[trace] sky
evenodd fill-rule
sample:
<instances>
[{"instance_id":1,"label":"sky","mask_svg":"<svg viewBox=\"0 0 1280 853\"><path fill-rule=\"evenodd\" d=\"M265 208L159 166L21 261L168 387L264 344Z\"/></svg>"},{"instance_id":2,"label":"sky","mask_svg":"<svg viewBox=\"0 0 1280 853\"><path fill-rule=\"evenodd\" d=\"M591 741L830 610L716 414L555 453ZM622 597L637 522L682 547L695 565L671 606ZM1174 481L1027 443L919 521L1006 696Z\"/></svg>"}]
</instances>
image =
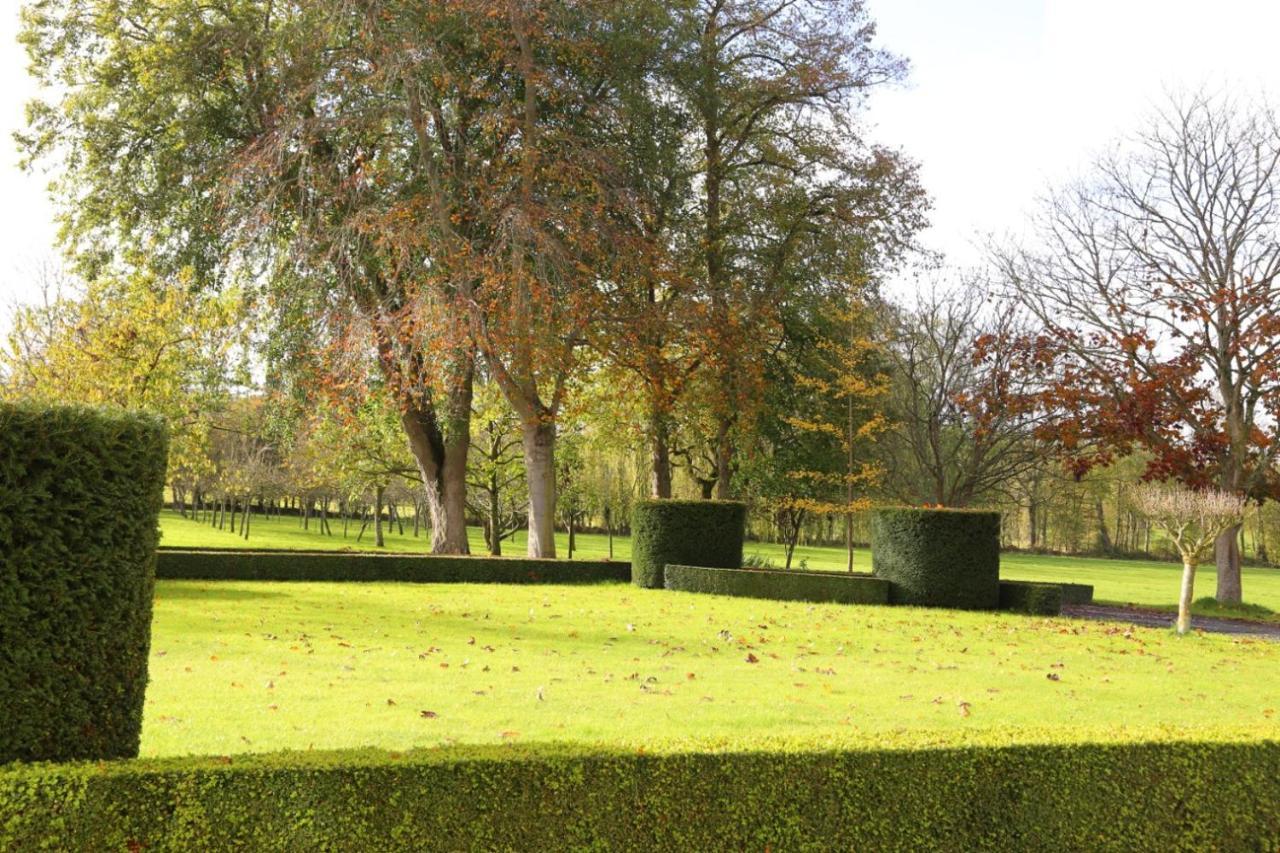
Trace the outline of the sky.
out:
<instances>
[{"instance_id":1,"label":"sky","mask_svg":"<svg viewBox=\"0 0 1280 853\"><path fill-rule=\"evenodd\" d=\"M1280 62L1275 62L1274 35L1280 31L1280 4L1266 0L958 0L866 0L884 46L911 61L908 83L873 95L868 116L876 141L900 148L921 163L923 181L935 200L931 226L923 242L959 266L977 262L982 235L1017 233L1039 195L1051 185L1084 172L1092 155L1129 131L1172 90L1207 87L1280 97ZM0 0L8 9L0 13L0 331L6 327L10 304L36 295L33 268L57 257L51 208L43 192L49 176L21 172L10 135L23 125L23 104L38 92L26 73L26 58L16 41L19 3Z\"/></svg>"}]
</instances>

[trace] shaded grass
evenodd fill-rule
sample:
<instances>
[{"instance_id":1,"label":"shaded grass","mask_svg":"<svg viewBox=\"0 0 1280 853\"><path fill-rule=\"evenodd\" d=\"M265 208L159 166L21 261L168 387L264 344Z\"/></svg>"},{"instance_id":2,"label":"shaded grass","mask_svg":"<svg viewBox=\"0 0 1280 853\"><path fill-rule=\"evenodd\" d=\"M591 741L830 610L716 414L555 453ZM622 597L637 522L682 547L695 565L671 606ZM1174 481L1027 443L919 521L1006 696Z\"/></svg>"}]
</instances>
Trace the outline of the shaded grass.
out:
<instances>
[{"instance_id":1,"label":"shaded grass","mask_svg":"<svg viewBox=\"0 0 1280 853\"><path fill-rule=\"evenodd\" d=\"M1094 585L1097 602L1175 610L1182 567L1173 563L1010 553L1002 555L1002 578L1048 582L1059 581ZM234 535L166 512L162 517L164 546L261 547L333 550L352 548L374 550L370 533L357 545L354 525L348 538L341 537L341 524L332 524L337 536L322 536L314 529L305 532L293 518L254 521L248 543ZM1262 609L1240 613L1226 613L1217 605L1198 600L1193 611L1198 615L1261 619L1280 622L1280 616L1265 611L1280 611L1280 569L1244 567L1243 586L1248 603ZM809 569L839 571L846 567L843 549L798 546L793 566L799 567L802 561ZM579 534L574 558L601 559L609 556L608 537L597 534ZM415 540L407 526L405 536L395 531L388 532L386 551L424 553L430 546L425 534ZM749 542L744 555L766 559L781 567L785 562L783 547L772 543ZM1212 595L1217 581L1213 565L1205 565L1197 573L1198 598ZM630 560L630 541L624 537L613 537L613 559ZM522 532L512 541L504 542L505 554L524 554L525 540ZM862 548L855 552L855 570L870 571L870 552ZM473 553L485 553L482 531L473 527L469 532ZM557 534L558 554L567 556L567 535Z\"/></svg>"},{"instance_id":2,"label":"shaded grass","mask_svg":"<svg viewBox=\"0 0 1280 853\"><path fill-rule=\"evenodd\" d=\"M1004 614L773 602L637 589L623 584L575 587L161 581L158 585L142 751L147 756L369 746L397 749L451 744L562 741L639 744L721 738L744 744L759 738L962 741L979 734L1001 743L1050 731L1068 741L1110 728L1134 739L1175 729L1195 737L1233 728L1259 729L1270 737L1280 699L1280 643L1218 636L1178 637L1167 631Z\"/></svg>"}]
</instances>

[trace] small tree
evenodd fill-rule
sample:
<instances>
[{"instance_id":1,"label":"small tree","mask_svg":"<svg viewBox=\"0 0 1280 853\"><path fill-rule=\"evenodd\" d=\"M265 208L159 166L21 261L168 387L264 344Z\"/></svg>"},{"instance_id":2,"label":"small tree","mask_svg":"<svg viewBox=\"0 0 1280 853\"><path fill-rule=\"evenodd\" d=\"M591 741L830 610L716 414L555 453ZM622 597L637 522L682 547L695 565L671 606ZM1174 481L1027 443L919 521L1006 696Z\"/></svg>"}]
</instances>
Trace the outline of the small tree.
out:
<instances>
[{"instance_id":1,"label":"small tree","mask_svg":"<svg viewBox=\"0 0 1280 853\"><path fill-rule=\"evenodd\" d=\"M1154 525L1168 534L1177 548L1183 560L1183 572L1176 631L1180 634L1186 633L1190 626L1190 613L1196 568L1223 532L1232 529L1241 523L1245 506L1243 497L1219 490L1194 491L1181 487L1162 484L1144 484L1133 491L1133 503Z\"/></svg>"}]
</instances>

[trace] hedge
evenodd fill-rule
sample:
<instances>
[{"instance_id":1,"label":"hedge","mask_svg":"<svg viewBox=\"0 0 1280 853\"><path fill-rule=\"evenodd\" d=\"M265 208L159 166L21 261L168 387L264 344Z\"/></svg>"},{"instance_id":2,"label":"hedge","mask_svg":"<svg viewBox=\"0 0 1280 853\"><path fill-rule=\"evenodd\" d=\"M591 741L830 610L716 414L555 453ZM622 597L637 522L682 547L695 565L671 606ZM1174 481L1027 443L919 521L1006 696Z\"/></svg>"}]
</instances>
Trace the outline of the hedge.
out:
<instances>
[{"instance_id":1,"label":"hedge","mask_svg":"<svg viewBox=\"0 0 1280 853\"><path fill-rule=\"evenodd\" d=\"M157 554L156 577L167 580L233 580L454 583L497 583L506 584L627 582L631 576L630 564L624 562L551 560L518 558L329 552L229 551L186 551L164 550Z\"/></svg>"},{"instance_id":2,"label":"hedge","mask_svg":"<svg viewBox=\"0 0 1280 853\"><path fill-rule=\"evenodd\" d=\"M1058 584L1001 580L999 584L999 606L1001 610L1015 611L1036 615L1060 615L1064 598L1062 586Z\"/></svg>"},{"instance_id":3,"label":"hedge","mask_svg":"<svg viewBox=\"0 0 1280 853\"><path fill-rule=\"evenodd\" d=\"M632 579L637 586L659 589L664 587L663 570L667 564L702 566L720 568L737 568L742 566L747 508L746 503L731 501L646 500L635 504L632 515Z\"/></svg>"},{"instance_id":4,"label":"hedge","mask_svg":"<svg viewBox=\"0 0 1280 853\"><path fill-rule=\"evenodd\" d=\"M999 603L999 514L994 512L905 508L881 508L872 513L872 550L873 574L892 582L891 603L973 609L996 609Z\"/></svg>"},{"instance_id":5,"label":"hedge","mask_svg":"<svg viewBox=\"0 0 1280 853\"><path fill-rule=\"evenodd\" d=\"M664 572L665 588L669 590L780 600L853 604L888 604L890 585L887 581L864 574L783 570L733 569L667 565Z\"/></svg>"},{"instance_id":6,"label":"hedge","mask_svg":"<svg viewBox=\"0 0 1280 853\"><path fill-rule=\"evenodd\" d=\"M1094 593L1093 585L1070 583L1057 583L1062 591L1062 605L1087 605L1093 603Z\"/></svg>"},{"instance_id":7,"label":"hedge","mask_svg":"<svg viewBox=\"0 0 1280 853\"><path fill-rule=\"evenodd\" d=\"M1178 742L798 750L777 746L738 752L662 752L549 745L538 747L459 747L394 755L369 751L32 766L0 770L0 849L197 851L208 850L919 850L1275 850L1280 843L1280 743L1265 742Z\"/></svg>"},{"instance_id":8,"label":"hedge","mask_svg":"<svg viewBox=\"0 0 1280 853\"><path fill-rule=\"evenodd\" d=\"M48 407L0 403L0 762L137 756L147 673L154 580L154 557L167 460L167 430L161 422L148 416L78 407Z\"/></svg>"}]
</instances>

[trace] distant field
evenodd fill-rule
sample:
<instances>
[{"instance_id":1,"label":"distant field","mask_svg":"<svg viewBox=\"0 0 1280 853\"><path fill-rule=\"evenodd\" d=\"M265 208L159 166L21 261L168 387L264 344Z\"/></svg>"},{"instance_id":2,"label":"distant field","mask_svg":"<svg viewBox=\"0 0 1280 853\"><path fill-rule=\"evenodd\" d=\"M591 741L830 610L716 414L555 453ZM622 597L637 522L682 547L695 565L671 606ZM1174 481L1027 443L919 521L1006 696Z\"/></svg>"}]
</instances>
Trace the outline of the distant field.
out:
<instances>
[{"instance_id":1,"label":"distant field","mask_svg":"<svg viewBox=\"0 0 1280 853\"><path fill-rule=\"evenodd\" d=\"M1002 576L1010 579L1071 582L1093 584L1098 601L1166 608L1175 606L1181 567L1172 563L1016 554L1005 554L1002 559ZM371 530L357 543L358 525L352 525L344 539L341 524L330 521L335 536L322 536L313 522L310 530L303 530L296 518L283 518L267 521L254 517L249 541L167 511L162 516L163 545L174 547L286 548L321 550L374 549ZM1246 568L1243 574L1246 601L1280 613L1280 569ZM796 550L795 562L805 561L810 569L843 571L846 555L837 548L801 547ZM429 546L425 534L415 539L407 525L403 536L393 524L386 527L386 551L424 553ZM574 559L601 559L609 556L608 538L598 534L579 534ZM784 564L784 548L773 543L748 543L746 553ZM1212 566L1202 567L1197 577L1197 597L1212 596L1217 578ZM613 537L613 559L630 560L630 540L624 537ZM522 533L502 544L507 555L522 555L526 544ZM483 533L478 527L469 531L473 553L484 553ZM860 549L855 555L855 569L870 571L870 551ZM557 535L558 554L567 556L567 534Z\"/></svg>"}]
</instances>

